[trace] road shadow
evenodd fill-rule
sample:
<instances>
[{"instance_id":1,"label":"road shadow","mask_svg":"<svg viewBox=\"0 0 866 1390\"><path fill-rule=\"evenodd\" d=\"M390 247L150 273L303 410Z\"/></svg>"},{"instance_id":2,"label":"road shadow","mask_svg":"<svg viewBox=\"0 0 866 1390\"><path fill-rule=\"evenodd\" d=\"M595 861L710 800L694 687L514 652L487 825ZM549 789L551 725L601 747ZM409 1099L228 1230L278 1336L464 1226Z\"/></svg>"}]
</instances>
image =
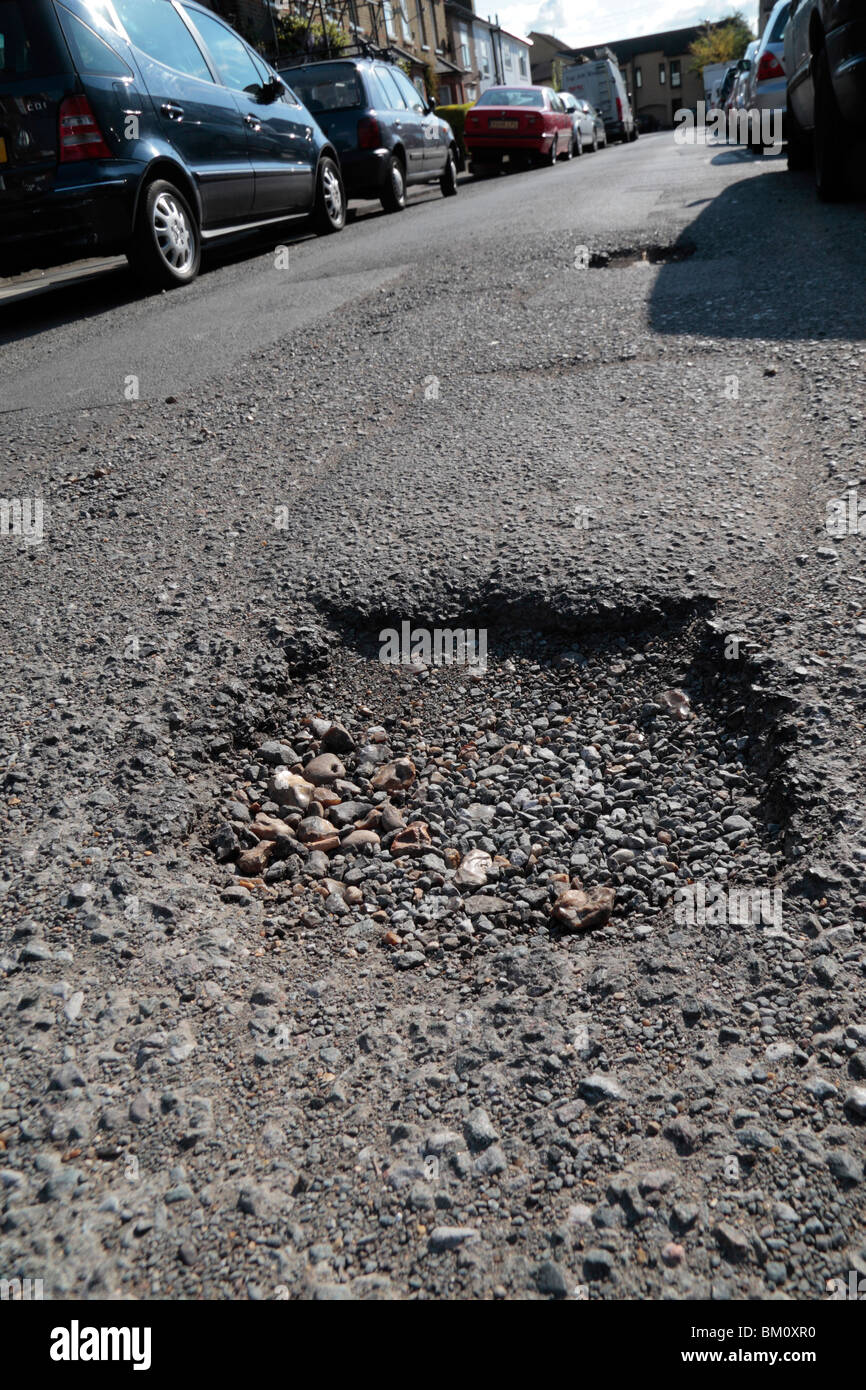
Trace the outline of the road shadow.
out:
<instances>
[{"instance_id":1,"label":"road shadow","mask_svg":"<svg viewBox=\"0 0 866 1390\"><path fill-rule=\"evenodd\" d=\"M0 346L24 340L65 325L98 318L117 309L153 298L154 294L135 277L126 264L122 263L85 279L49 285L35 293L4 299L0 305ZM200 274L191 285L165 292L179 298L197 295L206 285L209 276L234 264L255 259L279 245L291 246L316 237L308 221L303 221L239 234L214 246L204 247Z\"/></svg>"},{"instance_id":2,"label":"road shadow","mask_svg":"<svg viewBox=\"0 0 866 1390\"><path fill-rule=\"evenodd\" d=\"M751 175L729 186L700 211L678 239L697 248L691 259L665 264L658 275L650 299L650 325L656 333L735 339L866 339L866 298L862 289L866 276L866 200L834 205L818 202L811 174L789 174L783 160L773 156L760 176ZM761 160L729 149L721 151L711 162L760 164Z\"/></svg>"}]
</instances>

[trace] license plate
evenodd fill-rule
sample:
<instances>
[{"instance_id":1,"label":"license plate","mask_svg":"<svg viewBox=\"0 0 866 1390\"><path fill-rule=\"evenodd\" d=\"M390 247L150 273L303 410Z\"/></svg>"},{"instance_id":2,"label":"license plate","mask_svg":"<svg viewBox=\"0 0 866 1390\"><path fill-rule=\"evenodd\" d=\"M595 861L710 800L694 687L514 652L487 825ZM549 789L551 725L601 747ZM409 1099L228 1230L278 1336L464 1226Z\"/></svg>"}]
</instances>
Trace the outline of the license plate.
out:
<instances>
[{"instance_id":1,"label":"license plate","mask_svg":"<svg viewBox=\"0 0 866 1390\"><path fill-rule=\"evenodd\" d=\"M7 151L5 139L0 136L0 164L7 163Z\"/></svg>"},{"instance_id":2,"label":"license plate","mask_svg":"<svg viewBox=\"0 0 866 1390\"><path fill-rule=\"evenodd\" d=\"M518 129L520 122L516 119L491 119L489 122L489 128L502 129Z\"/></svg>"}]
</instances>

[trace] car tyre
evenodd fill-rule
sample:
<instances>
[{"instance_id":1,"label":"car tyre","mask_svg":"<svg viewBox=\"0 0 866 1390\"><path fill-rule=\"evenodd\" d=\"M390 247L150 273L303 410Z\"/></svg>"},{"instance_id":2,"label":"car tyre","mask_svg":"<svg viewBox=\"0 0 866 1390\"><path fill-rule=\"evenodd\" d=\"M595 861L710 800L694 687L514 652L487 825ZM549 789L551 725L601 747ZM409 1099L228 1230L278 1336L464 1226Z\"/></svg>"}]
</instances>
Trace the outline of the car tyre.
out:
<instances>
[{"instance_id":1,"label":"car tyre","mask_svg":"<svg viewBox=\"0 0 866 1390\"><path fill-rule=\"evenodd\" d=\"M558 134L555 134L551 142L550 150L545 159L546 166L555 167L558 157Z\"/></svg>"},{"instance_id":2,"label":"car tyre","mask_svg":"<svg viewBox=\"0 0 866 1390\"><path fill-rule=\"evenodd\" d=\"M823 201L839 201L849 193L844 159L848 146L845 125L839 112L832 86L826 51L822 49L817 58L815 72L814 153L815 180L818 197Z\"/></svg>"},{"instance_id":3,"label":"car tyre","mask_svg":"<svg viewBox=\"0 0 866 1390\"><path fill-rule=\"evenodd\" d=\"M573 143L573 151L575 156L580 157L583 153L583 142L581 133L579 130L575 132Z\"/></svg>"},{"instance_id":4,"label":"car tyre","mask_svg":"<svg viewBox=\"0 0 866 1390\"><path fill-rule=\"evenodd\" d=\"M796 172L805 170L810 168L812 164L811 142L796 117L790 102L790 95L788 95L787 108L785 119L785 136L787 144L787 170Z\"/></svg>"},{"instance_id":5,"label":"car tyre","mask_svg":"<svg viewBox=\"0 0 866 1390\"><path fill-rule=\"evenodd\" d=\"M443 197L455 197L458 191L457 167L453 150L449 149L447 155L446 164L439 182Z\"/></svg>"},{"instance_id":6,"label":"car tyre","mask_svg":"<svg viewBox=\"0 0 866 1390\"><path fill-rule=\"evenodd\" d=\"M334 160L325 155L320 162L317 174L316 195L314 210L314 222L316 230L320 235L328 235L342 230L346 221L346 198L340 171Z\"/></svg>"},{"instance_id":7,"label":"car tyre","mask_svg":"<svg viewBox=\"0 0 866 1390\"><path fill-rule=\"evenodd\" d=\"M186 197L172 184L166 180L156 179L146 186L141 196L132 242L127 252L130 267L144 282L157 289L172 289L191 283L199 272L201 260L201 235L197 220Z\"/></svg>"},{"instance_id":8,"label":"car tyre","mask_svg":"<svg viewBox=\"0 0 866 1390\"><path fill-rule=\"evenodd\" d=\"M385 211L389 213L405 210L406 204L406 176L403 162L398 155L390 155L388 174L386 184L381 196L381 202Z\"/></svg>"},{"instance_id":9,"label":"car tyre","mask_svg":"<svg viewBox=\"0 0 866 1390\"><path fill-rule=\"evenodd\" d=\"M597 152L599 147L598 136L597 132L594 128L592 140L592 152Z\"/></svg>"}]
</instances>

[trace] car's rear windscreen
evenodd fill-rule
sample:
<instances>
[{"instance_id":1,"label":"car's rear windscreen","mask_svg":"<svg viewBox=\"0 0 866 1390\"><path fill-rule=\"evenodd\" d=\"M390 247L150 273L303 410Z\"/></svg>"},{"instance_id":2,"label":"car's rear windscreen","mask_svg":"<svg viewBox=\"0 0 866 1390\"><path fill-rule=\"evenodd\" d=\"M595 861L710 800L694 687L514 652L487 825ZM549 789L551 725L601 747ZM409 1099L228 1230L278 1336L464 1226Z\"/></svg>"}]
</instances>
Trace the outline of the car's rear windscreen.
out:
<instances>
[{"instance_id":1,"label":"car's rear windscreen","mask_svg":"<svg viewBox=\"0 0 866 1390\"><path fill-rule=\"evenodd\" d=\"M280 74L311 113L358 109L367 105L362 85L355 68L349 64L324 64L316 67L283 69Z\"/></svg>"},{"instance_id":2,"label":"car's rear windscreen","mask_svg":"<svg viewBox=\"0 0 866 1390\"><path fill-rule=\"evenodd\" d=\"M544 108L544 98L542 92L529 88L519 88L515 89L501 88L495 88L486 90L479 99L476 105L483 106L487 105L501 107L510 106Z\"/></svg>"},{"instance_id":3,"label":"car's rear windscreen","mask_svg":"<svg viewBox=\"0 0 866 1390\"><path fill-rule=\"evenodd\" d=\"M789 16L790 6L786 5L779 11L771 33L767 42L776 43L783 42L784 32Z\"/></svg>"},{"instance_id":4,"label":"car's rear windscreen","mask_svg":"<svg viewBox=\"0 0 866 1390\"><path fill-rule=\"evenodd\" d=\"M67 71L70 66L69 55L58 35L50 0L0 0L0 84L56 75Z\"/></svg>"}]
</instances>

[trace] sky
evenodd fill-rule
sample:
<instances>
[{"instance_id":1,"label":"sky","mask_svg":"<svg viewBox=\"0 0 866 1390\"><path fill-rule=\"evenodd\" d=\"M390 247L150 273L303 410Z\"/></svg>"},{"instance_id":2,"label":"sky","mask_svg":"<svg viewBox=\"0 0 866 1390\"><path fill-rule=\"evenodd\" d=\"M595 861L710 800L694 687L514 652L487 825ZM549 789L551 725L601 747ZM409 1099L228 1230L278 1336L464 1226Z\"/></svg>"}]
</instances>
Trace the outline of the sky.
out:
<instances>
[{"instance_id":1,"label":"sky","mask_svg":"<svg viewBox=\"0 0 866 1390\"><path fill-rule=\"evenodd\" d=\"M604 0L475 0L475 13L498 15L501 25L517 35L527 35L531 29L551 33L571 46L590 45L653 33L699 23L706 19L722 19L740 7L755 29L759 4L754 0L699 0L697 4L682 0Z\"/></svg>"}]
</instances>

